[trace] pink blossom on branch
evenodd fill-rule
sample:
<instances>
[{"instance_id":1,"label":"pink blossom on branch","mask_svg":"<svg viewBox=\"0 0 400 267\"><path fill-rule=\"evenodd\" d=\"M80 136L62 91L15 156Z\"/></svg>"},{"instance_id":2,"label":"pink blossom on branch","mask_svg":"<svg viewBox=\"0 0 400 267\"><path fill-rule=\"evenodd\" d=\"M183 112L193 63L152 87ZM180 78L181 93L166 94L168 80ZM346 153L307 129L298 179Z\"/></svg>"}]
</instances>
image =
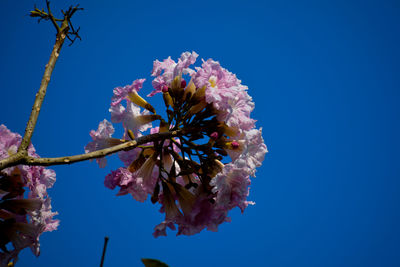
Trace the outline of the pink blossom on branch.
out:
<instances>
[{"instance_id":1,"label":"pink blossom on branch","mask_svg":"<svg viewBox=\"0 0 400 267\"><path fill-rule=\"evenodd\" d=\"M165 213L165 220L154 228L154 237L166 235L166 229L178 230L177 234L192 235L201 232L204 228L215 232L221 223L231 221L227 213L237 206L243 212L247 206L255 203L248 200L250 182L250 177L255 176L256 168L260 167L267 150L260 129L255 128L255 120L250 117L255 104L247 92L248 88L232 73L220 66L219 62L209 59L203 62L201 67L192 67L198 56L195 52L184 52L176 63L170 57L162 61L154 61L152 73L155 78L152 83L154 89L149 95L162 94L167 111L167 118L156 115L154 108L136 93L143 85L115 89L110 108L112 123L122 123L124 130L123 139L127 140L141 136L150 128L150 133L173 131L183 131L179 136L149 143L129 151L123 151L118 154L124 166L106 176L105 185L112 190L119 186L118 195L131 194L137 201L144 201L150 194L152 202L161 204L160 212ZM94 141L88 144L104 144L111 146L111 135L100 134L91 136ZM151 126L153 121L159 121L159 126ZM121 101L126 99L126 107Z\"/></svg>"},{"instance_id":2,"label":"pink blossom on branch","mask_svg":"<svg viewBox=\"0 0 400 267\"><path fill-rule=\"evenodd\" d=\"M7 238L2 239L0 245L0 265L8 263L12 259L16 259L20 250L30 246L33 253L38 256L40 252L39 236L44 232L56 230L59 224L59 220L52 219L58 213L51 211L51 200L47 193L47 189L52 187L56 179L54 171L40 166L27 166L20 165L4 169L0 174L0 235ZM17 149L22 139L20 135L12 132L4 125L0 125L0 159L5 158L17 152ZM38 157L33 146L29 145L28 152L28 156ZM5 245L10 242L13 246L13 250L5 251Z\"/></svg>"}]
</instances>

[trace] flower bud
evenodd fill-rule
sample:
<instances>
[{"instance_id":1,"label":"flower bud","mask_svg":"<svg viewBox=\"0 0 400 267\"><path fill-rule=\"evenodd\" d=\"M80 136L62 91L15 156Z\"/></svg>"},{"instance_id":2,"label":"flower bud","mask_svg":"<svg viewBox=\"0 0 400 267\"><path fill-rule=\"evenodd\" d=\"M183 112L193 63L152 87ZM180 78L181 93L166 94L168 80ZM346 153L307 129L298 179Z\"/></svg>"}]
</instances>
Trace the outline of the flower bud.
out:
<instances>
[{"instance_id":1,"label":"flower bud","mask_svg":"<svg viewBox=\"0 0 400 267\"><path fill-rule=\"evenodd\" d=\"M163 95L164 102L167 108L168 108L168 106L174 107L172 98L168 91L166 92L164 92Z\"/></svg>"},{"instance_id":2,"label":"flower bud","mask_svg":"<svg viewBox=\"0 0 400 267\"><path fill-rule=\"evenodd\" d=\"M243 144L239 143L241 142L235 141L230 141L226 142L223 146L223 148L231 150L237 150L241 151L243 147Z\"/></svg>"},{"instance_id":3,"label":"flower bud","mask_svg":"<svg viewBox=\"0 0 400 267\"><path fill-rule=\"evenodd\" d=\"M136 91L132 91L132 92L128 94L128 96L131 102L135 103L135 104L148 110L153 113L155 113L155 109L145 100L140 96L138 94Z\"/></svg>"},{"instance_id":4,"label":"flower bud","mask_svg":"<svg viewBox=\"0 0 400 267\"><path fill-rule=\"evenodd\" d=\"M161 119L161 116L152 114L148 115L140 115L136 117L137 122L141 125L147 124L154 121L154 120L158 120Z\"/></svg>"},{"instance_id":5,"label":"flower bud","mask_svg":"<svg viewBox=\"0 0 400 267\"><path fill-rule=\"evenodd\" d=\"M233 149L238 149L240 145L238 142L234 141L231 143Z\"/></svg>"},{"instance_id":6,"label":"flower bud","mask_svg":"<svg viewBox=\"0 0 400 267\"><path fill-rule=\"evenodd\" d=\"M132 130L130 129L129 128L127 132L129 136L133 141L135 138L135 136Z\"/></svg>"},{"instance_id":7,"label":"flower bud","mask_svg":"<svg viewBox=\"0 0 400 267\"><path fill-rule=\"evenodd\" d=\"M180 89L181 87L181 76L179 75L175 77L174 78L172 81L170 86L173 91L175 91L175 89Z\"/></svg>"},{"instance_id":8,"label":"flower bud","mask_svg":"<svg viewBox=\"0 0 400 267\"><path fill-rule=\"evenodd\" d=\"M185 88L187 83L186 82L183 78L181 81L181 88Z\"/></svg>"},{"instance_id":9,"label":"flower bud","mask_svg":"<svg viewBox=\"0 0 400 267\"><path fill-rule=\"evenodd\" d=\"M168 92L168 86L167 85L163 85L161 88L161 91L164 93Z\"/></svg>"}]
</instances>

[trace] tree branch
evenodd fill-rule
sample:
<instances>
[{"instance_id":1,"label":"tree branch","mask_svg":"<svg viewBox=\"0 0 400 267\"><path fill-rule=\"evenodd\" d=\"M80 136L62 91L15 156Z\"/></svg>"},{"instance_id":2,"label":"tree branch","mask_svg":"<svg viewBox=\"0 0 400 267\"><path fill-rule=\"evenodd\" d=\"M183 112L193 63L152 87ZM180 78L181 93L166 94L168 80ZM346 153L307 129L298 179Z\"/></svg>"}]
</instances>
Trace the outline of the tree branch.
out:
<instances>
[{"instance_id":1,"label":"tree branch","mask_svg":"<svg viewBox=\"0 0 400 267\"><path fill-rule=\"evenodd\" d=\"M159 141L165 139L169 139L183 134L187 131L179 130L181 131L172 131L152 134L140 137L136 139L131 141L127 141L121 144L111 147L95 151L89 153L70 156L59 157L53 158L37 158L26 155L15 154L10 157L0 161L0 170L10 167L15 166L20 164L34 166L44 166L61 165L70 164L82 161L99 158L124 150L130 150L135 148L141 145L146 143Z\"/></svg>"},{"instance_id":2,"label":"tree branch","mask_svg":"<svg viewBox=\"0 0 400 267\"><path fill-rule=\"evenodd\" d=\"M66 37L65 28L64 30L57 34L56 42L54 46L48 63L46 66L39 90L36 95L36 97L32 109L31 113L25 132L23 139L18 149L18 153L26 153L28 147L31 141L31 138L33 134L41 108L47 89L50 79L52 73L59 55L61 49Z\"/></svg>"},{"instance_id":3,"label":"tree branch","mask_svg":"<svg viewBox=\"0 0 400 267\"><path fill-rule=\"evenodd\" d=\"M24 136L22 141L18 149L18 153L23 154L27 154L27 150L31 140L41 108L53 70L60 53L60 51L65 40L69 33L69 25L71 16L78 10L80 10L77 6L73 8L71 7L68 11L64 13L64 18L61 23L61 26L58 25L55 18L52 13L50 9L50 2L46 0L47 10L48 8L48 14L42 10L36 9L29 14L33 17L39 17L39 19L51 20L57 31L56 41L49 59L48 64L46 64L45 71L41 83L39 90L36 95L29 120L26 127Z\"/></svg>"},{"instance_id":4,"label":"tree branch","mask_svg":"<svg viewBox=\"0 0 400 267\"><path fill-rule=\"evenodd\" d=\"M64 12L64 19L58 19L54 17L50 9L50 2L46 0L46 3L48 12L47 13L42 9L41 11L37 8L30 12L30 16L39 18L39 21L43 19L46 20L50 20L56 29L57 33L55 43L48 62L46 65L45 69L38 92L37 92L30 116L27 124L23 138L16 154L10 156L10 157L0 160L0 170L4 169L7 166L14 166L25 162L28 157L28 152L27 152L38 118L51 76L60 53L63 44L68 34L71 34L79 37L78 31L73 30L71 33L69 30L71 22L70 19L75 12L82 9L77 6L69 8L68 12ZM59 26L57 22L61 22Z\"/></svg>"}]
</instances>

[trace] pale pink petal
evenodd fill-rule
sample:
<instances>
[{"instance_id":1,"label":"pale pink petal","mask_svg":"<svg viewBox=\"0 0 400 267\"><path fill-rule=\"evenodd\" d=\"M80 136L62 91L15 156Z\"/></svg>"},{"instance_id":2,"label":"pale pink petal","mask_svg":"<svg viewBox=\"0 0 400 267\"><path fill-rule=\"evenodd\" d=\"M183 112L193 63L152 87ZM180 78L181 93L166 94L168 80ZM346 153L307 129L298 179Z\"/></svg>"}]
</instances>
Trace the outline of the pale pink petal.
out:
<instances>
[{"instance_id":1,"label":"pale pink petal","mask_svg":"<svg viewBox=\"0 0 400 267\"><path fill-rule=\"evenodd\" d=\"M85 147L85 152L87 153L110 147L110 145L109 140L114 132L114 128L113 128L112 124L105 119L101 122L99 124L97 131L92 130L90 133L90 137L91 135L93 141L88 143ZM101 157L103 158L97 158L96 161L99 164L100 168L104 168L106 165L107 161L105 157Z\"/></svg>"},{"instance_id":2,"label":"pale pink petal","mask_svg":"<svg viewBox=\"0 0 400 267\"><path fill-rule=\"evenodd\" d=\"M112 98L111 106L113 106L117 105L128 96L128 94L132 92L133 91L139 91L143 86L144 81L145 83L145 79L137 79L130 85L129 85L122 87L116 87L113 91L114 94Z\"/></svg>"},{"instance_id":3,"label":"pale pink petal","mask_svg":"<svg viewBox=\"0 0 400 267\"><path fill-rule=\"evenodd\" d=\"M190 65L194 64L198 55L196 52L184 52L181 56L177 63L169 57L162 62L158 61L159 60L154 61L153 66L152 76L156 76L152 83L154 90L147 96L153 96L158 93L162 92L162 88L164 85L169 86L175 77L183 74L187 74L192 75L194 72L194 70L189 68Z\"/></svg>"}]
</instances>

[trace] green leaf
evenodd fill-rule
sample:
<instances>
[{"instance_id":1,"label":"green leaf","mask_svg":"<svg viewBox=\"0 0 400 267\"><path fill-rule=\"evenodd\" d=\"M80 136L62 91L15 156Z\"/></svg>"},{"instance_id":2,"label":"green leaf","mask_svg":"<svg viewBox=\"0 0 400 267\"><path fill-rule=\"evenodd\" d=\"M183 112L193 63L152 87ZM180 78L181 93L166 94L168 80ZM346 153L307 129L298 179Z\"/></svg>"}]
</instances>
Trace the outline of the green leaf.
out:
<instances>
[{"instance_id":1,"label":"green leaf","mask_svg":"<svg viewBox=\"0 0 400 267\"><path fill-rule=\"evenodd\" d=\"M145 266L146 267L169 267L168 265L158 260L154 259L141 259L143 263Z\"/></svg>"}]
</instances>

